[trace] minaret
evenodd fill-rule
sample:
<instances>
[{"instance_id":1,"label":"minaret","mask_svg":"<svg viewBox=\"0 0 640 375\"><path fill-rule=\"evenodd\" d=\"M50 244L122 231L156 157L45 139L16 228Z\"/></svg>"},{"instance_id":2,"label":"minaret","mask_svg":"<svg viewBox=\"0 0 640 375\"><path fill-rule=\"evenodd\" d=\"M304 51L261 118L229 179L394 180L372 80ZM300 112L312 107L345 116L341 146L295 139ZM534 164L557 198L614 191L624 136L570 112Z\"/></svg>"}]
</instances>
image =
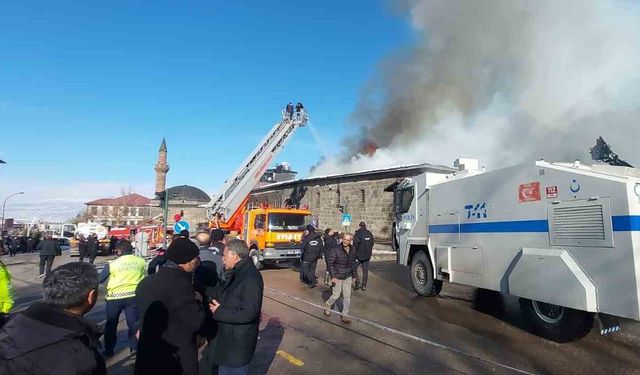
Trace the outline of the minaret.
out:
<instances>
[{"instance_id":1,"label":"minaret","mask_svg":"<svg viewBox=\"0 0 640 375\"><path fill-rule=\"evenodd\" d=\"M159 150L158 161L155 167L156 175L155 192L159 193L164 191L166 187L166 175L170 168L167 162L167 148L166 143L164 137Z\"/></svg>"}]
</instances>

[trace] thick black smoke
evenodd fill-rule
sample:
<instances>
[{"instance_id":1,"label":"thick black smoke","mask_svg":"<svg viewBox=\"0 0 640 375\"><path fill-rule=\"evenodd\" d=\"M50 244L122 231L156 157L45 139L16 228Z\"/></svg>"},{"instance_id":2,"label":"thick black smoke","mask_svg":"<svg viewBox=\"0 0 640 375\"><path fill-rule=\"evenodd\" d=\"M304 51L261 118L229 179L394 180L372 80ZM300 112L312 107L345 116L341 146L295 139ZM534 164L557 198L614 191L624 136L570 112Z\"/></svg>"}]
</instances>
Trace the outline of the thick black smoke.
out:
<instances>
[{"instance_id":1,"label":"thick black smoke","mask_svg":"<svg viewBox=\"0 0 640 375\"><path fill-rule=\"evenodd\" d=\"M358 126L356 141L346 141L345 154L322 163L313 171L316 175L386 167L392 165L427 162L449 164L459 156L480 158L483 165L497 167L538 159L572 161L576 159L588 160L588 150L598 136L603 136L619 155L633 164L640 164L640 153L634 143L640 134L640 8L639 2L613 0L482 0L415 0L406 3L406 14L419 37L417 46L395 54L382 63L379 73L366 85L351 120ZM381 147L374 155L367 155L362 151L372 143Z\"/></svg>"}]
</instances>

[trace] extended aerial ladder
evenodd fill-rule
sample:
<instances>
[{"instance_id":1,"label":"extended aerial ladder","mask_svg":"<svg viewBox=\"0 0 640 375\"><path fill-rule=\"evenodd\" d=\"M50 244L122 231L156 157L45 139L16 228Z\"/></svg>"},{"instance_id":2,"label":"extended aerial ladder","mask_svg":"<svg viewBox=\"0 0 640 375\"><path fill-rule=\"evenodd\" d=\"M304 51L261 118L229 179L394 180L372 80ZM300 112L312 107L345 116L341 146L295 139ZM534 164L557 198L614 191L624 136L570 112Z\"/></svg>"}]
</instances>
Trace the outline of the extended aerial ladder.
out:
<instances>
[{"instance_id":1,"label":"extended aerial ladder","mask_svg":"<svg viewBox=\"0 0 640 375\"><path fill-rule=\"evenodd\" d=\"M307 124L308 118L307 112L303 109L293 114L283 113L282 121L277 123L265 137L249 155L231 177L226 180L223 187L210 203L206 205L208 217L211 221L217 215L221 215L220 228L227 230L240 230L239 226L243 210L247 203L251 192L255 187L273 160L282 149L287 141L293 134L298 127L302 127Z\"/></svg>"}]
</instances>

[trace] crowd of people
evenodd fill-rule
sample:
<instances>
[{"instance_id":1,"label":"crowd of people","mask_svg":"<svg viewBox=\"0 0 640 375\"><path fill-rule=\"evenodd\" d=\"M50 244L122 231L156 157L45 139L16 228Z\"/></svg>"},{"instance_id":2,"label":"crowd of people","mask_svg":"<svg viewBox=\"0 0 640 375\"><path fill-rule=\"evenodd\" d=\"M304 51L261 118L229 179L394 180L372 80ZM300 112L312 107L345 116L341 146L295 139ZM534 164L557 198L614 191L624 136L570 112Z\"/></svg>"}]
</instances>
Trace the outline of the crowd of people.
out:
<instances>
[{"instance_id":1,"label":"crowd of people","mask_svg":"<svg viewBox=\"0 0 640 375\"><path fill-rule=\"evenodd\" d=\"M30 253L35 251L40 241L39 239L27 236L4 236L0 241L0 253L7 253L11 256L14 256L19 253Z\"/></svg>"},{"instance_id":2,"label":"crowd of people","mask_svg":"<svg viewBox=\"0 0 640 375\"><path fill-rule=\"evenodd\" d=\"M366 292L368 279L368 265L371 258L374 244L373 234L367 228L365 222L361 222L358 229L354 235L346 233L340 235L329 227L324 231L324 235L320 235L312 225L308 225L304 233L301 244L302 256L302 261L300 269L300 281L310 288L315 288L319 282L316 273L317 261L324 258L326 264L325 285L332 287L332 295L325 303L327 308L323 311L325 316L330 317L332 309L336 301L342 297L343 305L341 316L342 323L351 324L351 320L348 318L351 301L351 291L359 289ZM360 282L359 272L360 267L362 271L362 282Z\"/></svg>"},{"instance_id":3,"label":"crowd of people","mask_svg":"<svg viewBox=\"0 0 640 375\"><path fill-rule=\"evenodd\" d=\"M82 234L78 235L77 239L78 243L79 261L83 262L85 258L88 258L90 264L93 264L96 258L100 251L100 243L97 234L93 233L86 237ZM116 247L118 240L115 236L110 237L109 249L109 253L113 253Z\"/></svg>"},{"instance_id":4,"label":"crowd of people","mask_svg":"<svg viewBox=\"0 0 640 375\"><path fill-rule=\"evenodd\" d=\"M185 230L174 238L166 251L158 251L155 258L147 265L145 260L134 253L134 248L129 240L120 240L115 245L116 258L98 272L93 264L96 239L92 236L80 243L80 261L68 263L51 270L53 259L61 253L57 241L47 236L40 244L40 273L43 278L43 300L32 304L9 320L8 313L14 304L11 288L0 288L0 374L106 374L105 359L113 356L116 348L118 322L123 312L128 329L127 340L130 355L135 355L135 374L247 374L256 348L264 288L263 279L249 255L249 249L244 241L228 237L220 228L207 233L201 233L193 240ZM333 290L323 313L330 318L335 302L342 298L343 309L339 314L344 324L352 324L349 316L352 290L367 291L368 267L374 243L373 235L362 221L354 235L327 229L321 234L311 225L307 226L301 244L300 280L311 289L318 285L317 264L322 258L326 263L325 284ZM83 317L95 306L98 299L98 285L106 282L105 307L106 323L102 331ZM0 285L10 285L10 274L0 261ZM88 252L90 263L83 261Z\"/></svg>"},{"instance_id":5,"label":"crowd of people","mask_svg":"<svg viewBox=\"0 0 640 375\"><path fill-rule=\"evenodd\" d=\"M128 328L128 345L130 354L135 354L135 374L246 374L257 344L263 292L263 280L250 257L245 241L225 237L221 230L213 230L211 234L201 233L194 241L186 230L172 241L167 250L158 254L147 267L144 259L134 254L130 241L122 240L116 244L117 258L109 263L98 273L94 265L84 262L67 263L45 273L43 284L43 300L33 304L10 319L5 318L13 304L13 296L4 296L0 287L0 318L6 320L0 331L0 374L106 374L105 359L114 355L118 321L123 311ZM101 330L84 318L97 302L99 283L106 283L105 308L104 347L100 342ZM0 263L0 281L10 277L4 264ZM45 254L44 265L50 268L49 256Z\"/></svg>"}]
</instances>

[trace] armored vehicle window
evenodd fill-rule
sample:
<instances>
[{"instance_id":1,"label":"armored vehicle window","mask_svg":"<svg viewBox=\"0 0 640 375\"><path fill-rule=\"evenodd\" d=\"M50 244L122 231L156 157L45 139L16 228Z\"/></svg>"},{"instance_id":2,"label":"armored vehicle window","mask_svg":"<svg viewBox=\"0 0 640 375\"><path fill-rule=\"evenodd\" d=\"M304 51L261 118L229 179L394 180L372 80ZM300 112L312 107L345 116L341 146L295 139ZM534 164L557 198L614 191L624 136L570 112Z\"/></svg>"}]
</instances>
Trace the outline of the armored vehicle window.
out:
<instances>
[{"instance_id":1,"label":"armored vehicle window","mask_svg":"<svg viewBox=\"0 0 640 375\"><path fill-rule=\"evenodd\" d=\"M414 187L408 187L410 188L400 189L395 191L395 202L396 214L402 214L408 212L410 208L413 201L414 195Z\"/></svg>"},{"instance_id":2,"label":"armored vehicle window","mask_svg":"<svg viewBox=\"0 0 640 375\"><path fill-rule=\"evenodd\" d=\"M412 187L404 190L402 200L402 212L404 213L408 212L410 208L413 201L414 195L414 188Z\"/></svg>"}]
</instances>

